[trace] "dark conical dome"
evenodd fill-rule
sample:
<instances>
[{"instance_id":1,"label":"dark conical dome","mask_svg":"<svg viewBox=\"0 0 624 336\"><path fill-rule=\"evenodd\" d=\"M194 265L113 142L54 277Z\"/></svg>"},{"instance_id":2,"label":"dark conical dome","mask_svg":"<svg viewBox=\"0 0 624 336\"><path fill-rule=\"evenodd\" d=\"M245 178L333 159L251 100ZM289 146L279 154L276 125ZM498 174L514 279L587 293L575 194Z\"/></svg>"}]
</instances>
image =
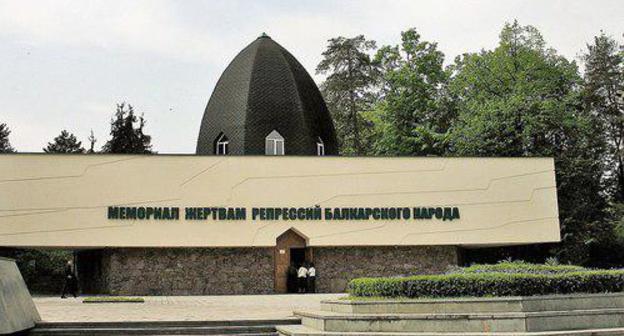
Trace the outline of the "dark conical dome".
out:
<instances>
[{"instance_id":1,"label":"dark conical dome","mask_svg":"<svg viewBox=\"0 0 624 336\"><path fill-rule=\"evenodd\" d=\"M235 155L265 155L265 138L275 130L284 138L285 155L317 155L317 142L322 141L326 155L337 155L338 152L334 127L326 105L314 81L299 62L285 49L266 35L263 34L239 53L224 71L216 85L203 116L197 144L197 154L208 155L215 154L217 139L224 135L229 141L228 153Z\"/></svg>"}]
</instances>

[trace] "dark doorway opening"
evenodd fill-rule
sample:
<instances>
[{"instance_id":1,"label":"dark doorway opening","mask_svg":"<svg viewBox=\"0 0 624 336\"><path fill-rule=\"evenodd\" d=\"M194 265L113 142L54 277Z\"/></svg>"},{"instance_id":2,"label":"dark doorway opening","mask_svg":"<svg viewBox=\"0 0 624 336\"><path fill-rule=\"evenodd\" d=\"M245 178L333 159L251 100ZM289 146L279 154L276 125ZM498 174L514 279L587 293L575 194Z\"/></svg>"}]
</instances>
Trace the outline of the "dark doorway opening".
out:
<instances>
[{"instance_id":1,"label":"dark doorway opening","mask_svg":"<svg viewBox=\"0 0 624 336\"><path fill-rule=\"evenodd\" d=\"M290 251L290 265L296 268L300 267L300 266L306 262L306 249L304 248L291 248Z\"/></svg>"}]
</instances>

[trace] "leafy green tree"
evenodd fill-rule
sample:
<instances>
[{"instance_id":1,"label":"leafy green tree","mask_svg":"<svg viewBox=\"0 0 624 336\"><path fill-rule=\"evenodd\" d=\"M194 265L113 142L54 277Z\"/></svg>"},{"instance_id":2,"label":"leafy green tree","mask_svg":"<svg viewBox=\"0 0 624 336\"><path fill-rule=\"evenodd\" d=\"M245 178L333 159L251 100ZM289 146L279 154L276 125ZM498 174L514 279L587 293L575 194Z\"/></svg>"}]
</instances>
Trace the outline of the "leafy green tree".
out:
<instances>
[{"instance_id":1,"label":"leafy green tree","mask_svg":"<svg viewBox=\"0 0 624 336\"><path fill-rule=\"evenodd\" d=\"M555 159L562 239L555 252L561 261L579 263L588 262L590 247L609 233L609 227L604 222L606 202L603 193L604 151L605 147L601 129L594 116L583 108L580 89L582 82L577 66L547 47L539 31L531 26L522 26L516 22L505 25L500 35L499 45L493 50L487 50L458 57L452 68L454 73L450 89L456 97L459 114L450 134L450 149L455 155L472 156L551 156Z\"/></svg>"},{"instance_id":2,"label":"leafy green tree","mask_svg":"<svg viewBox=\"0 0 624 336\"><path fill-rule=\"evenodd\" d=\"M111 139L106 142L102 149L103 153L118 153L143 154L152 153L151 147L151 136L145 134L144 129L146 122L143 116L136 117L132 106L125 103L117 104L117 108L114 117L111 121L111 132L110 130Z\"/></svg>"},{"instance_id":3,"label":"leafy green tree","mask_svg":"<svg viewBox=\"0 0 624 336\"><path fill-rule=\"evenodd\" d=\"M584 94L585 102L590 110L596 114L603 124L608 145L609 153L609 174L612 190L611 194L615 202L624 202L624 104L618 95L624 93L624 55L622 51L623 46L619 44L612 38L602 33L594 38L593 44L587 45L587 53L582 57L585 63L585 77Z\"/></svg>"},{"instance_id":4,"label":"leafy green tree","mask_svg":"<svg viewBox=\"0 0 624 336\"><path fill-rule=\"evenodd\" d=\"M85 150L82 146L82 142L78 141L74 134L72 134L65 130L62 130L60 135L54 138L53 142L49 142L47 147L43 148L44 152L49 153L84 153Z\"/></svg>"},{"instance_id":5,"label":"leafy green tree","mask_svg":"<svg viewBox=\"0 0 624 336\"><path fill-rule=\"evenodd\" d=\"M440 155L445 153L449 128L455 117L455 109L447 91L449 73L443 68L444 54L437 49L437 44L423 40L414 28L401 33L401 44L394 46L384 46L377 52L375 60L382 70L381 101L370 116L375 125L375 141L374 150L375 154L390 155Z\"/></svg>"},{"instance_id":6,"label":"leafy green tree","mask_svg":"<svg viewBox=\"0 0 624 336\"><path fill-rule=\"evenodd\" d=\"M0 153L11 153L15 152L14 148L11 145L9 141L9 136L11 132L7 125L4 123L0 123Z\"/></svg>"},{"instance_id":7,"label":"leafy green tree","mask_svg":"<svg viewBox=\"0 0 624 336\"><path fill-rule=\"evenodd\" d=\"M15 260L18 267L30 292L38 294L52 294L56 295L61 292L65 277L64 268L67 260L73 259L73 253L71 250L45 249L23 249L0 247L0 256L7 257Z\"/></svg>"},{"instance_id":8,"label":"leafy green tree","mask_svg":"<svg viewBox=\"0 0 624 336\"><path fill-rule=\"evenodd\" d=\"M323 53L323 59L317 67L316 72L328 76L321 86L321 90L335 121L338 140L341 144L341 153L348 155L361 155L365 153L367 146L363 134L368 126L361 113L370 109L375 99L375 85L378 72L368 52L376 48L375 41L368 40L362 35L351 38L339 37L330 39L327 48Z\"/></svg>"}]
</instances>

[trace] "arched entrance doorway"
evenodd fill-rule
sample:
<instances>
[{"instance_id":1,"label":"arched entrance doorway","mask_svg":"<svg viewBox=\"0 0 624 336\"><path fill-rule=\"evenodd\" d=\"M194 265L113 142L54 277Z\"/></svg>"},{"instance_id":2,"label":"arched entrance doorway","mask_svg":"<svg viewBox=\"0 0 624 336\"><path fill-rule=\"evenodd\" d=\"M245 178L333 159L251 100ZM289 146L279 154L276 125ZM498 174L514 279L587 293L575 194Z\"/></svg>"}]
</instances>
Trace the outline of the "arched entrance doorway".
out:
<instances>
[{"instance_id":1,"label":"arched entrance doorway","mask_svg":"<svg viewBox=\"0 0 624 336\"><path fill-rule=\"evenodd\" d=\"M312 262L313 255L311 248L307 247L307 238L292 228L282 234L276 239L275 256L275 293L292 293L296 292L296 287L295 283L296 279L292 279L292 271L291 266L295 269L305 262ZM291 272L290 278L289 271Z\"/></svg>"}]
</instances>

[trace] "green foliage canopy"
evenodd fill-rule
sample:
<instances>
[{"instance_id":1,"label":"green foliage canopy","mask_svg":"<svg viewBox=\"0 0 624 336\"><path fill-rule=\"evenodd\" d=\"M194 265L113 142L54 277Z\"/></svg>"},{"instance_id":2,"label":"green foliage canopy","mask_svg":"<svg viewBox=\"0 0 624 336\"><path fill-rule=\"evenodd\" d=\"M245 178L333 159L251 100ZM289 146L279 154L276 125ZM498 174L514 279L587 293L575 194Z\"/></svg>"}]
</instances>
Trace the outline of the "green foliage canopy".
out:
<instances>
[{"instance_id":1,"label":"green foliage canopy","mask_svg":"<svg viewBox=\"0 0 624 336\"><path fill-rule=\"evenodd\" d=\"M327 75L325 82L321 85L321 90L334 120L338 139L341 144L341 155L361 155L365 153L367 146L364 140L367 131L370 127L362 115L363 111L368 111L376 99L374 90L378 75L378 71L371 59L368 51L376 49L376 43L367 39L362 35L351 38L340 37L329 39L327 48L323 53L323 58L317 67L316 73Z\"/></svg>"},{"instance_id":2,"label":"green foliage canopy","mask_svg":"<svg viewBox=\"0 0 624 336\"><path fill-rule=\"evenodd\" d=\"M598 119L602 124L607 143L608 155L608 169L609 183L612 190L610 193L616 202L624 202L624 102L622 98L624 94L624 45L620 45L612 38L602 33L595 37L593 43L587 45L587 51L582 58L585 62L584 101L588 108Z\"/></svg>"},{"instance_id":3,"label":"green foliage canopy","mask_svg":"<svg viewBox=\"0 0 624 336\"><path fill-rule=\"evenodd\" d=\"M576 65L548 48L536 28L515 23L505 25L501 33L499 45L493 50L487 50L458 57L452 68L454 73L450 86L451 92L456 96L458 116L450 132L450 151L453 155L470 156L551 156L555 158L559 204L563 243L556 252L562 260L580 263L587 261L590 245L602 235L609 234L603 220L606 203L602 189L604 145L600 126L592 115L583 109L581 97L581 78Z\"/></svg>"},{"instance_id":4,"label":"green foliage canopy","mask_svg":"<svg viewBox=\"0 0 624 336\"><path fill-rule=\"evenodd\" d=\"M7 125L4 123L0 123L0 153L10 153L15 152L14 148L11 145L9 140L9 136L11 132Z\"/></svg>"},{"instance_id":5,"label":"green foliage canopy","mask_svg":"<svg viewBox=\"0 0 624 336\"><path fill-rule=\"evenodd\" d=\"M103 153L114 153L143 154L152 153L151 146L151 136L144 134L144 127L146 123L145 119L141 116L137 117L132 106L122 103L117 105L117 109L114 117L111 121L111 132L110 130L111 139L106 142L102 149Z\"/></svg>"},{"instance_id":6,"label":"green foliage canopy","mask_svg":"<svg viewBox=\"0 0 624 336\"><path fill-rule=\"evenodd\" d=\"M323 87L347 153L399 156L403 155L492 156L501 157L542 156L555 157L558 200L563 242L552 252L563 262L587 263L597 246L610 240L615 226L606 217L611 184L624 193L624 172L622 142L624 135L622 100L617 97L622 87L622 53L615 42L603 36L598 37L586 56L587 70L584 81L575 62L568 60L549 47L537 28L515 22L504 25L498 44L494 49L460 55L450 66L444 67L444 56L435 43L423 40L414 28L401 33L401 44L381 47L371 62L367 52L375 44L360 37L332 39L319 69L330 74ZM349 75L352 64L365 64L356 77ZM377 100L361 99L358 104L350 104L349 97L371 98ZM354 127L347 122L352 115L360 122ZM546 249L535 247L535 254L543 254ZM335 97L342 98L341 104L335 104ZM366 144L355 149L353 144ZM340 114L349 117L341 120Z\"/></svg>"},{"instance_id":7,"label":"green foliage canopy","mask_svg":"<svg viewBox=\"0 0 624 336\"><path fill-rule=\"evenodd\" d=\"M444 70L444 56L435 43L424 41L414 28L401 33L401 44L394 46L383 46L376 54L375 61L382 71L382 81L380 93L380 101L373 112L368 114L375 128L374 155L441 155L445 153L447 144L447 133L451 124L455 117L455 110L447 92L447 85L450 73Z\"/></svg>"},{"instance_id":8,"label":"green foliage canopy","mask_svg":"<svg viewBox=\"0 0 624 336\"><path fill-rule=\"evenodd\" d=\"M86 151L82 146L82 142L78 141L75 135L70 133L66 130L62 130L60 135L54 138L53 142L48 143L47 147L43 148L44 152L49 153L83 153Z\"/></svg>"}]
</instances>

